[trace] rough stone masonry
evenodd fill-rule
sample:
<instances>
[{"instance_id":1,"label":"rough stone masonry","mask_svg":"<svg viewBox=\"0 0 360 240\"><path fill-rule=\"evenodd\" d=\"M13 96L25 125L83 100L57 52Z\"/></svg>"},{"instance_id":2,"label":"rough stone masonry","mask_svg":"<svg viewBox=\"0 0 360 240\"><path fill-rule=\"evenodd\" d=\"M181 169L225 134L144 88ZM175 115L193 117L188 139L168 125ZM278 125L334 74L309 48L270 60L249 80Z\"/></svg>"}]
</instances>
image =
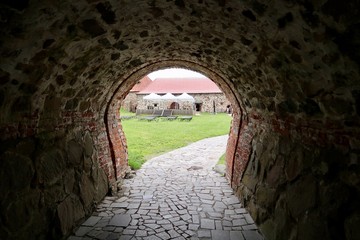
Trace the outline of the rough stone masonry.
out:
<instances>
[{"instance_id":1,"label":"rough stone masonry","mask_svg":"<svg viewBox=\"0 0 360 240\"><path fill-rule=\"evenodd\" d=\"M92 212L98 202L111 192L127 171L127 148L118 113L121 100L139 79L154 70L170 67L184 67L203 73L218 84L234 106L234 115L227 148L227 178L267 239L359 239L360 209L359 157L360 153L360 106L359 53L360 3L356 0L342 2L334 0L269 1L261 0L193 0L123 0L35 1L20 0L0 2L0 194L0 239L60 239L66 236Z\"/></svg>"}]
</instances>

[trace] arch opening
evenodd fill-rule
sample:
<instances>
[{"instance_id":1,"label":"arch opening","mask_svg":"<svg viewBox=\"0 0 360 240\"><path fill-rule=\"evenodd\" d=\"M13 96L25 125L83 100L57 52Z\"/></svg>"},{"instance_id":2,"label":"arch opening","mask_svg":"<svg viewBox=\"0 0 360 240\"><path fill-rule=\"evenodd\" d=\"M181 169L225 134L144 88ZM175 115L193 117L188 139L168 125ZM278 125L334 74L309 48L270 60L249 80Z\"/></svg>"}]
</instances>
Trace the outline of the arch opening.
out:
<instances>
[{"instance_id":1,"label":"arch opening","mask_svg":"<svg viewBox=\"0 0 360 240\"><path fill-rule=\"evenodd\" d=\"M126 78L123 79L110 100L106 111L105 120L112 158L112 164L115 178L109 178L110 182L114 183L113 190L116 190L116 181L121 179L129 169L127 159L127 147L125 135L122 129L119 110L122 102L129 92L132 87L143 77L149 73L158 70L169 68L180 68L192 70L200 73L206 76L218 85L230 102L232 107L232 114L233 118L231 123L228 142L226 150L226 175L227 179L230 183L233 181L234 167L233 165L239 136L239 131L241 124L242 112L241 101L233 91L229 81L227 81L221 77L216 71L208 69L198 64L192 63L185 61L164 61L154 64L150 64L134 73Z\"/></svg>"}]
</instances>

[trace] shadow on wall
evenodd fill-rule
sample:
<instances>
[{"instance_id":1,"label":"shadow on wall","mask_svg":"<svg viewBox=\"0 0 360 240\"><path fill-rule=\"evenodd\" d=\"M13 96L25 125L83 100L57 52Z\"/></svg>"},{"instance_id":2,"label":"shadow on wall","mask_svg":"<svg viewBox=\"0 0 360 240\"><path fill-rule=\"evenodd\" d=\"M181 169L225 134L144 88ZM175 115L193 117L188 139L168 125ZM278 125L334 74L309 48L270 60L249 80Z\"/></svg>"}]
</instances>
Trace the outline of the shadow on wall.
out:
<instances>
[{"instance_id":1,"label":"shadow on wall","mask_svg":"<svg viewBox=\"0 0 360 240\"><path fill-rule=\"evenodd\" d=\"M291 138L264 131L252 143L249 163L237 189L237 193L268 240L303 239L359 239L358 225L360 218L360 203L359 199L360 181L358 177L359 167L356 156L344 148L320 147L310 143L301 143Z\"/></svg>"},{"instance_id":2,"label":"shadow on wall","mask_svg":"<svg viewBox=\"0 0 360 240\"><path fill-rule=\"evenodd\" d=\"M0 235L2 239L60 239L62 235L68 235L72 228L82 221L84 217L92 212L95 206L108 192L108 180L103 170L99 168L93 142L89 132L81 133L69 136L62 132L43 133L35 137L30 137L21 139L1 141L0 150L0 164L2 184L0 185L1 199L1 222Z\"/></svg>"}]
</instances>

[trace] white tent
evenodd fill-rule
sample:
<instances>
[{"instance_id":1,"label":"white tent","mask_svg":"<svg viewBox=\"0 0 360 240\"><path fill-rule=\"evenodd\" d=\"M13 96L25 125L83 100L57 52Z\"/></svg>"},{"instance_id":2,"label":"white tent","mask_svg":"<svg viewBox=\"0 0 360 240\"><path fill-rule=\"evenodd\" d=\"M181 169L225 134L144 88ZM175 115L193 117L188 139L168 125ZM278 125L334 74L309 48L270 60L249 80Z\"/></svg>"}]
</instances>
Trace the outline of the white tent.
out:
<instances>
[{"instance_id":1,"label":"white tent","mask_svg":"<svg viewBox=\"0 0 360 240\"><path fill-rule=\"evenodd\" d=\"M164 100L176 100L177 99L174 95L170 93L166 93L165 95L161 96L161 99Z\"/></svg>"},{"instance_id":2,"label":"white tent","mask_svg":"<svg viewBox=\"0 0 360 240\"><path fill-rule=\"evenodd\" d=\"M150 94L143 97L144 100L158 100L162 99L161 96L155 93L150 93Z\"/></svg>"},{"instance_id":3,"label":"white tent","mask_svg":"<svg viewBox=\"0 0 360 240\"><path fill-rule=\"evenodd\" d=\"M184 93L177 97L178 100L185 101L195 102L195 99L193 97L186 93Z\"/></svg>"}]
</instances>

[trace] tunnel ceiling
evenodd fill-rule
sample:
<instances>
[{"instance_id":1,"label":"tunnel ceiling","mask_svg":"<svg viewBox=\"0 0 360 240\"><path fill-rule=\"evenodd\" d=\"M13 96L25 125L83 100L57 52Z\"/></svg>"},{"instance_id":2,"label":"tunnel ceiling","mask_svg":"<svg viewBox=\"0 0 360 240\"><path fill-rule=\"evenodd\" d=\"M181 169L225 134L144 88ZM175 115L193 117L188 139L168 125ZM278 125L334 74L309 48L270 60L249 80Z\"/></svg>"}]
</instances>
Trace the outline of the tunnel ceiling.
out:
<instances>
[{"instance_id":1,"label":"tunnel ceiling","mask_svg":"<svg viewBox=\"0 0 360 240\"><path fill-rule=\"evenodd\" d=\"M0 114L0 123L4 124L19 121L25 117L36 118L48 114L57 116L56 111L91 111L100 114L121 82L133 73L154 63L170 60L177 60L197 64L213 71L235 88L235 93L243 105L245 112L253 111L262 116L276 116L282 118L304 119L316 124L329 120L341 125L355 126L360 114L359 58L359 34L358 1L349 1L345 4L333 0L323 1L240 1L210 0L188 1L181 0L165 1L136 1L132 0L112 1L81 0L77 1L22 1L17 4L1 4Z\"/></svg>"}]
</instances>

